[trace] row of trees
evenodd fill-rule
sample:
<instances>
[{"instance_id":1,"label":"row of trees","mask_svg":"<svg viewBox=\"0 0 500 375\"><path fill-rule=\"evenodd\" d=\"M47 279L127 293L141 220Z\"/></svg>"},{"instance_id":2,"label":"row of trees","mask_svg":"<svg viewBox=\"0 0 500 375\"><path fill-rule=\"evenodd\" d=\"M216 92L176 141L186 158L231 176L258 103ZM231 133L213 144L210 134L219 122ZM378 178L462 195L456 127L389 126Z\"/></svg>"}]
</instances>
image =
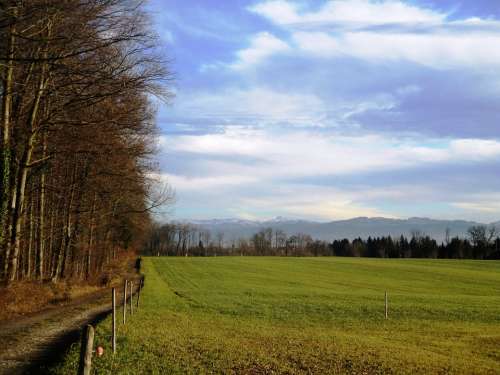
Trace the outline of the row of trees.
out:
<instances>
[{"instance_id":1,"label":"row of trees","mask_svg":"<svg viewBox=\"0 0 500 375\"><path fill-rule=\"evenodd\" d=\"M491 242L482 244L475 244L468 239L464 239L456 237L452 238L448 243L439 244L433 239L427 236L419 238L412 237L409 241L404 235L397 239L393 239L389 236L380 238L356 239L352 242L346 239L329 244L325 255L361 257L396 258L430 258L453 259L500 259L500 237Z\"/></svg>"},{"instance_id":2,"label":"row of trees","mask_svg":"<svg viewBox=\"0 0 500 375\"><path fill-rule=\"evenodd\" d=\"M0 129L2 142L0 153L0 279L7 283L20 279L57 280L70 277L88 278L97 272L116 255L117 248L128 248L150 222L148 209L164 198L154 195L150 157L154 149L152 140L155 132L150 96L166 97L163 87L169 76L166 66L157 53L156 39L149 29L147 18L138 2L130 0L5 0L0 2Z\"/></svg>"},{"instance_id":3,"label":"row of trees","mask_svg":"<svg viewBox=\"0 0 500 375\"><path fill-rule=\"evenodd\" d=\"M170 223L162 225L156 224L152 226L148 234L148 239L145 243L143 251L144 255L165 256L200 256L227 255L228 250L224 243L224 233L218 232L214 237L210 231L187 223Z\"/></svg>"},{"instance_id":4,"label":"row of trees","mask_svg":"<svg viewBox=\"0 0 500 375\"><path fill-rule=\"evenodd\" d=\"M314 242L310 235L298 234L288 237L283 231L266 228L256 233L249 239L241 238L237 240L231 239L226 239L223 232L217 232L213 235L210 230L187 223L170 223L162 225L156 224L151 227L143 252L145 255L164 256L206 256L229 255L299 255Z\"/></svg>"},{"instance_id":5,"label":"row of trees","mask_svg":"<svg viewBox=\"0 0 500 375\"><path fill-rule=\"evenodd\" d=\"M471 227L468 231L468 238L451 237L447 235L443 244L418 231L413 231L409 239L403 235L394 239L390 236L384 237L363 239L359 238L352 241L346 239L330 242L315 240L309 235L300 233L289 236L282 230L269 228L260 230L248 239L243 238L236 240L224 241L224 234L220 232L213 237L209 231L190 224L167 224L155 226L150 234L145 253L158 256L187 256L242 255L295 256L340 256L363 257L392 258L439 258L462 259L500 259L500 240L494 227L477 226Z\"/></svg>"},{"instance_id":6,"label":"row of trees","mask_svg":"<svg viewBox=\"0 0 500 375\"><path fill-rule=\"evenodd\" d=\"M249 241L239 240L236 252L243 247L245 254L257 255L304 256L343 256L393 258L440 258L463 259L500 259L500 239L497 235L496 227L474 226L469 228L467 238L450 238L448 229L444 243L440 244L435 240L417 230L413 231L409 239L403 235L395 239L390 236L378 238L369 238L365 240L360 238L351 241L347 239L335 240L330 243L325 241L314 240L308 235L299 233L288 237L282 230L269 228L260 231L253 235Z\"/></svg>"}]
</instances>

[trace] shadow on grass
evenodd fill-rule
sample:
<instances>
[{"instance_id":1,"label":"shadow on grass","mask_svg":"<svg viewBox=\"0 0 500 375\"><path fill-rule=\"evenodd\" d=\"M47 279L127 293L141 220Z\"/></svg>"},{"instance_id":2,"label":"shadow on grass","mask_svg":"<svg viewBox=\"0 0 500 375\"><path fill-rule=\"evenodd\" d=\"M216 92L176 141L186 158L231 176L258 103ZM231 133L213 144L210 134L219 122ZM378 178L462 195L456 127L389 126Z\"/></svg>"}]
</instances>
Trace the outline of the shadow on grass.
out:
<instances>
[{"instance_id":1,"label":"shadow on grass","mask_svg":"<svg viewBox=\"0 0 500 375\"><path fill-rule=\"evenodd\" d=\"M54 339L47 343L43 350L39 351L36 356L31 359L29 364L19 370L16 374L27 374L48 375L53 374L52 369L63 362L66 355L73 344L81 340L81 335L84 324L80 328L69 331L62 335L55 337ZM110 310L100 313L92 317L86 324L92 324L94 327L106 318L111 312L111 308Z\"/></svg>"}]
</instances>

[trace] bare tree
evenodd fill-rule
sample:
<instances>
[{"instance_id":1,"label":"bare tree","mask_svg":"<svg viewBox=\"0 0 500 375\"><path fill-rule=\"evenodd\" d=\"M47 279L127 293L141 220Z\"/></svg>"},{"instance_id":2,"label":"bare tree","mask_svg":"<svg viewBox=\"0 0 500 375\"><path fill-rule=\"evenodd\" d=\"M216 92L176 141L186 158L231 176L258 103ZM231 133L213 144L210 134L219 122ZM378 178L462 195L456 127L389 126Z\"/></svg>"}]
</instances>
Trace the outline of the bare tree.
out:
<instances>
[{"instance_id":1,"label":"bare tree","mask_svg":"<svg viewBox=\"0 0 500 375\"><path fill-rule=\"evenodd\" d=\"M146 226L151 224L149 213L152 209L173 199L169 190L160 195L149 177L155 173L150 158L154 150L155 125L149 97L154 94L166 100L169 95L165 88L171 77L163 60L156 51L156 40L140 2L132 0L108 0L82 1L35 0L24 2L8 0L0 2L0 109L2 148L0 154L1 187L0 196L0 278L9 283L17 279L35 277L55 281L68 276L89 278L115 257L117 247L125 249L140 240Z\"/></svg>"}]
</instances>

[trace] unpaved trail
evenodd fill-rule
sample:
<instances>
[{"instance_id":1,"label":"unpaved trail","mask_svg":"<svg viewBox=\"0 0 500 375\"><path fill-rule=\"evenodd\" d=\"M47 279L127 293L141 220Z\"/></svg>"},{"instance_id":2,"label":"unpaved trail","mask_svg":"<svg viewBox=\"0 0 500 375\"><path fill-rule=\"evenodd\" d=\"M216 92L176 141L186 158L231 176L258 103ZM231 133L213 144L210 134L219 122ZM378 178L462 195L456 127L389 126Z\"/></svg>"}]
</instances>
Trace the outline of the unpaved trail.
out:
<instances>
[{"instance_id":1,"label":"unpaved trail","mask_svg":"<svg viewBox=\"0 0 500 375\"><path fill-rule=\"evenodd\" d=\"M26 317L0 322L0 375L33 374L45 374L47 365L60 359L69 345L77 340L83 326L89 323L94 323L104 318L111 310L111 287L75 300L66 305L53 307ZM123 299L122 288L117 288L117 303L120 304ZM138 284L134 279L134 285Z\"/></svg>"}]
</instances>

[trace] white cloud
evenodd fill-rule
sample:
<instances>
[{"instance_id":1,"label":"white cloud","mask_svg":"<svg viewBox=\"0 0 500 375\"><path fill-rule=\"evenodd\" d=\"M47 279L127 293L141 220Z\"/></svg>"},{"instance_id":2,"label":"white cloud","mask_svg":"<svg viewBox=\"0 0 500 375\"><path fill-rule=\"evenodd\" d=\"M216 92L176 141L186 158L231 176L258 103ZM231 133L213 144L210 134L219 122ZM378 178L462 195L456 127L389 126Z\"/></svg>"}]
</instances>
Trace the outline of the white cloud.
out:
<instances>
[{"instance_id":1,"label":"white cloud","mask_svg":"<svg viewBox=\"0 0 500 375\"><path fill-rule=\"evenodd\" d=\"M456 155L460 155L467 160L472 161L476 161L488 159L492 159L496 158L500 156L500 142L493 140L471 139L463 139L461 140L454 140L450 142L451 149L450 152Z\"/></svg>"},{"instance_id":2,"label":"white cloud","mask_svg":"<svg viewBox=\"0 0 500 375\"><path fill-rule=\"evenodd\" d=\"M469 211L474 211L482 213L486 213L497 214L496 219L498 219L498 214L500 211L500 203L497 202L485 201L484 200L479 202L456 202L452 203L453 206Z\"/></svg>"},{"instance_id":3,"label":"white cloud","mask_svg":"<svg viewBox=\"0 0 500 375\"><path fill-rule=\"evenodd\" d=\"M156 176L160 179L167 182L176 189L184 192L189 191L201 191L209 189L218 189L238 186L256 182L256 178L248 176L236 175L211 176L197 177L190 177L166 173Z\"/></svg>"},{"instance_id":4,"label":"white cloud","mask_svg":"<svg viewBox=\"0 0 500 375\"><path fill-rule=\"evenodd\" d=\"M500 66L500 51L497 47L500 43L500 21L492 19L470 18L462 20L448 20L449 14L413 5L397 0L376 1L372 0L340 0L328 1L316 11L308 11L293 2L281 0L273 0L256 4L248 9L287 29L291 34L293 53L326 58L337 58L343 56L348 56L372 62L394 62L407 61L435 68L444 69L467 66L480 67L491 65ZM392 27L373 30L373 26L384 26L392 25ZM271 56L275 51L267 50L265 57ZM331 31L332 25L336 31Z\"/></svg>"},{"instance_id":5,"label":"white cloud","mask_svg":"<svg viewBox=\"0 0 500 375\"><path fill-rule=\"evenodd\" d=\"M273 22L277 24L290 24L298 22L301 20L301 17L299 16L297 6L296 6L288 1L282 0L277 0L275 1L269 1L261 3L256 4L248 8L251 11L256 13L269 19Z\"/></svg>"},{"instance_id":6,"label":"white cloud","mask_svg":"<svg viewBox=\"0 0 500 375\"><path fill-rule=\"evenodd\" d=\"M411 5L401 1L395 0L376 1L370 0L338 0L326 2L324 6L315 11L305 11L295 4L289 1L279 0L272 0L256 4L248 9L266 18L276 24L283 25L317 23L352 24L367 26L404 23L405 24L412 24L429 23L434 24L443 22L446 18L447 14Z\"/></svg>"},{"instance_id":7,"label":"white cloud","mask_svg":"<svg viewBox=\"0 0 500 375\"><path fill-rule=\"evenodd\" d=\"M193 205L193 213L204 207L213 207L208 215L213 217L220 207L222 216L235 215L240 217L251 216L260 218L277 215L323 220L343 219L358 216L398 216L398 209L383 209L380 202L389 202L396 205L427 205L437 203L441 206L451 204L438 213L442 216L452 216L457 214L474 218L472 213L477 212L483 218L491 218L500 211L495 203L499 199L487 195L462 193L460 189L450 191L437 188L431 184L417 185L395 181L386 183L378 188L365 183L343 187L335 181L345 181L347 177L386 172L409 171L413 168L437 166L442 169L455 164L491 162L500 158L500 141L473 139L432 140L424 139L395 138L387 135L348 136L339 134L307 132L300 130L292 130L284 133L268 128L255 129L227 127L224 132L217 134L193 135L172 135L161 140L162 151L169 155L182 154L189 165L188 172L166 173L162 176L174 186L186 205Z\"/></svg>"},{"instance_id":8,"label":"white cloud","mask_svg":"<svg viewBox=\"0 0 500 375\"><path fill-rule=\"evenodd\" d=\"M345 120L355 115L361 114L368 111L374 110L383 111L387 110L391 110L397 107L398 100L395 96L388 94L379 94L374 97L369 101L362 101L352 106L352 108L345 108L342 116ZM410 95L410 93L407 93L405 88L396 90L398 95L403 96Z\"/></svg>"},{"instance_id":9,"label":"white cloud","mask_svg":"<svg viewBox=\"0 0 500 375\"><path fill-rule=\"evenodd\" d=\"M293 39L297 46L298 50L312 55L329 58L341 56L348 56L376 62L387 61L399 61L404 60L436 68L447 68L461 66L471 66L500 65L500 51L497 47L500 43L500 33L482 32L466 32L458 33L440 32L428 34L376 32L348 32L338 35L331 35L325 32L297 32L293 34Z\"/></svg>"},{"instance_id":10,"label":"white cloud","mask_svg":"<svg viewBox=\"0 0 500 375\"><path fill-rule=\"evenodd\" d=\"M332 128L343 129L347 131L360 128L359 124L354 116L369 111L377 111L381 112L394 110L404 98L420 91L420 87L413 85L404 85L398 88L394 89L392 93L378 93L357 99L331 95L328 99L321 98L321 92L313 93L303 90L292 90L286 91L269 88L263 85L255 85L247 89L229 86L215 92L211 91L179 92L170 114L181 117L187 113L193 118L214 121L221 125L246 126L254 128L285 125L289 127ZM183 131L195 129L181 124L170 124Z\"/></svg>"},{"instance_id":11,"label":"white cloud","mask_svg":"<svg viewBox=\"0 0 500 375\"><path fill-rule=\"evenodd\" d=\"M327 109L323 101L314 95L304 93L286 92L281 92L261 87L256 87L246 90L231 87L216 93L212 92L207 93L199 92L192 96L184 97L179 93L176 110L181 113L189 113L200 114L204 117L221 119L225 121L239 119L252 119L254 125L265 120L267 125L277 121L285 121L291 124L299 123L305 125L309 123L318 122Z\"/></svg>"},{"instance_id":12,"label":"white cloud","mask_svg":"<svg viewBox=\"0 0 500 375\"><path fill-rule=\"evenodd\" d=\"M272 191L267 195L256 197L242 198L239 203L240 207L258 211L266 211L279 212L281 215L295 217L305 217L316 220L333 220L344 219L362 216L378 217L376 216L393 217L390 213L379 210L362 203L362 200L365 196L366 191L360 192L351 192L343 191L333 188L308 185L302 185L298 186L290 186Z\"/></svg>"},{"instance_id":13,"label":"white cloud","mask_svg":"<svg viewBox=\"0 0 500 375\"><path fill-rule=\"evenodd\" d=\"M443 143L428 141L424 145L412 140L403 140L380 135L351 136L294 131L283 134L266 130L229 128L222 134L190 135L171 137L165 147L167 152L181 152L217 156L224 156L224 160L206 161L203 167L209 169L210 173L220 174L222 170L227 175L232 176L236 175L251 176L261 180L276 178L295 178L321 176L346 175L368 172L395 170L428 164L473 162L494 160L500 157L500 142L473 139L455 140ZM263 161L258 165L250 165L246 163L235 161L237 157L248 157Z\"/></svg>"},{"instance_id":14,"label":"white cloud","mask_svg":"<svg viewBox=\"0 0 500 375\"><path fill-rule=\"evenodd\" d=\"M237 52L237 61L230 65L233 69L240 70L254 67L262 61L273 54L285 52L290 49L289 45L268 32L262 32L253 36L249 47Z\"/></svg>"},{"instance_id":15,"label":"white cloud","mask_svg":"<svg viewBox=\"0 0 500 375\"><path fill-rule=\"evenodd\" d=\"M463 201L452 202L452 206L465 210L470 211L486 214L498 215L498 212L500 212L500 193L496 192L497 193L472 194L468 195ZM494 220L498 220L498 216L493 216Z\"/></svg>"},{"instance_id":16,"label":"white cloud","mask_svg":"<svg viewBox=\"0 0 500 375\"><path fill-rule=\"evenodd\" d=\"M293 39L299 50L303 51L324 57L333 57L340 56L343 52L344 48L341 44L342 40L335 37L331 36L325 32L297 32L293 34Z\"/></svg>"}]
</instances>

